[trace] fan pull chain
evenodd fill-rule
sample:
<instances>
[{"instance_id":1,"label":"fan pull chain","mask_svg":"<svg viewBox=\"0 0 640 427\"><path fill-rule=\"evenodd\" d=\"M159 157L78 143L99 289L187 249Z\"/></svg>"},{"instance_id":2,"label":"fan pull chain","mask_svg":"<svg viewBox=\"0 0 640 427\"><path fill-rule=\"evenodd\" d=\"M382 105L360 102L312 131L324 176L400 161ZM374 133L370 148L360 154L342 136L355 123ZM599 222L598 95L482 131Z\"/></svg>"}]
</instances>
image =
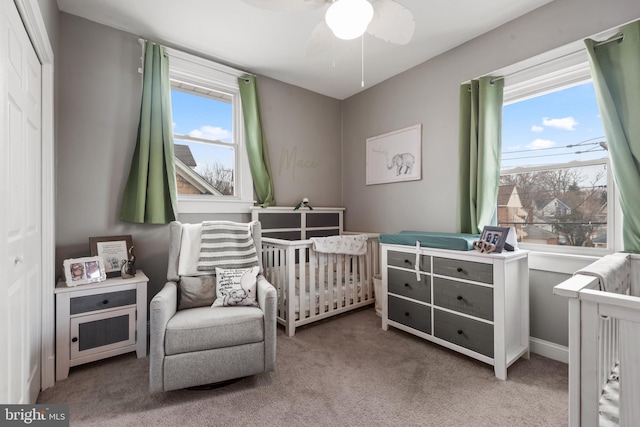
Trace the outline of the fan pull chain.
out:
<instances>
[{"instance_id":1,"label":"fan pull chain","mask_svg":"<svg viewBox=\"0 0 640 427\"><path fill-rule=\"evenodd\" d=\"M361 87L364 87L364 33L361 37Z\"/></svg>"}]
</instances>

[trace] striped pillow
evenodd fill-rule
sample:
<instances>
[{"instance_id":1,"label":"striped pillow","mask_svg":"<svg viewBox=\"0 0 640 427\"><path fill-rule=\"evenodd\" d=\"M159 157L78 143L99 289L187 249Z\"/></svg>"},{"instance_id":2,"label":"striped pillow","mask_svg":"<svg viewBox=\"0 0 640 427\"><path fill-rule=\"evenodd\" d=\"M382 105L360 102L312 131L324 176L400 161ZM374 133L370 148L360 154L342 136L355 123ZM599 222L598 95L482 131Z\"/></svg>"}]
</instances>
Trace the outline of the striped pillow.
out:
<instances>
[{"instance_id":1,"label":"striped pillow","mask_svg":"<svg viewBox=\"0 0 640 427\"><path fill-rule=\"evenodd\" d=\"M257 253L251 233L251 224L226 221L204 221L202 224L200 252L197 269L200 271L215 271L215 267L232 268L247 268L260 265L258 263Z\"/></svg>"}]
</instances>

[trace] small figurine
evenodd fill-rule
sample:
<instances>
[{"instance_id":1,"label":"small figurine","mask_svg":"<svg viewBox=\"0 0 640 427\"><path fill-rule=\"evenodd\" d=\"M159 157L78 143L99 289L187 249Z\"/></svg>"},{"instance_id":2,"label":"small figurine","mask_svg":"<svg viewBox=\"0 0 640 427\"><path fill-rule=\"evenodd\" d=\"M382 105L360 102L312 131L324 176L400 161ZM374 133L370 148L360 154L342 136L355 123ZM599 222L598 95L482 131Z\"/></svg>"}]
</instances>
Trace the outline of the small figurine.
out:
<instances>
[{"instance_id":1,"label":"small figurine","mask_svg":"<svg viewBox=\"0 0 640 427\"><path fill-rule=\"evenodd\" d=\"M122 260L121 273L121 278L125 279L134 277L136 272L135 265L135 256L133 252L133 245L129 249L129 259Z\"/></svg>"},{"instance_id":2,"label":"small figurine","mask_svg":"<svg viewBox=\"0 0 640 427\"><path fill-rule=\"evenodd\" d=\"M299 209L302 207L306 207L310 210L314 210L313 209L311 205L309 205L309 201L308 198L304 197L294 208L294 211Z\"/></svg>"}]
</instances>

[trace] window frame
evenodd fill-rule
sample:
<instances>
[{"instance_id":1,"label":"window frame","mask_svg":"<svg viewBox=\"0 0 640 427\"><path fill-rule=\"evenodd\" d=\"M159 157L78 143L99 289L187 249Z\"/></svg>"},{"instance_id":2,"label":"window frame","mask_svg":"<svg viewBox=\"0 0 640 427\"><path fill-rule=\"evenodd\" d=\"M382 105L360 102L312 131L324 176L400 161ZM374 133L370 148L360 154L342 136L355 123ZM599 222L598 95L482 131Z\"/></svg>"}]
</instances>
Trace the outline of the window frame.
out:
<instances>
[{"instance_id":1,"label":"window frame","mask_svg":"<svg viewBox=\"0 0 640 427\"><path fill-rule=\"evenodd\" d=\"M577 42L496 71L491 75L504 76L503 106L522 101L576 85L585 83L592 80L587 53L582 42ZM519 248L535 252L564 255L593 256L600 256L612 253L619 249L621 232L621 211L618 201L618 190L615 183L609 158L607 162L607 202L608 206L607 219L607 248L582 247L559 245L548 245L528 243L518 243ZM575 167L576 162L568 162L542 166L523 167L508 169L508 174L537 171L562 168L563 164L567 168ZM579 162L583 164L602 164L599 160Z\"/></svg>"},{"instance_id":2,"label":"window frame","mask_svg":"<svg viewBox=\"0 0 640 427\"><path fill-rule=\"evenodd\" d=\"M238 79L247 73L172 48L166 47L166 51L169 56L169 68L170 80L207 88L229 94L232 98L232 129L235 152L235 196L189 195L177 194L178 214L232 213L248 213L254 204L254 191L245 140L245 131Z\"/></svg>"}]
</instances>

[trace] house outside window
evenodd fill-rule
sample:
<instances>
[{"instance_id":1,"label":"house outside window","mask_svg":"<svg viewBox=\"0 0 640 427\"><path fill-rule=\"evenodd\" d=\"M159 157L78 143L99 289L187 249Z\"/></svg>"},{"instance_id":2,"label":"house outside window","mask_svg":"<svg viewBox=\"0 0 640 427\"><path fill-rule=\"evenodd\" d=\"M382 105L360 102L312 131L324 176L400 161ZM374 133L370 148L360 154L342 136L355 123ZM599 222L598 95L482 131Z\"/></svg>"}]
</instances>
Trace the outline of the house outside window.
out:
<instances>
[{"instance_id":1,"label":"house outside window","mask_svg":"<svg viewBox=\"0 0 640 427\"><path fill-rule=\"evenodd\" d=\"M531 249L572 253L589 253L593 248L612 249L613 233L612 220L613 214L613 181L609 165L607 146L587 63L578 61L579 63L547 73L529 69L527 78L522 78L511 85L505 80L505 104L503 110L503 126L501 175L498 199L498 225L515 227L520 246Z\"/></svg>"},{"instance_id":2,"label":"house outside window","mask_svg":"<svg viewBox=\"0 0 640 427\"><path fill-rule=\"evenodd\" d=\"M245 145L245 133L238 82L238 78L246 73L223 65L173 49L166 48L169 56L174 140L174 149L179 213L248 213L253 205L253 185Z\"/></svg>"}]
</instances>

